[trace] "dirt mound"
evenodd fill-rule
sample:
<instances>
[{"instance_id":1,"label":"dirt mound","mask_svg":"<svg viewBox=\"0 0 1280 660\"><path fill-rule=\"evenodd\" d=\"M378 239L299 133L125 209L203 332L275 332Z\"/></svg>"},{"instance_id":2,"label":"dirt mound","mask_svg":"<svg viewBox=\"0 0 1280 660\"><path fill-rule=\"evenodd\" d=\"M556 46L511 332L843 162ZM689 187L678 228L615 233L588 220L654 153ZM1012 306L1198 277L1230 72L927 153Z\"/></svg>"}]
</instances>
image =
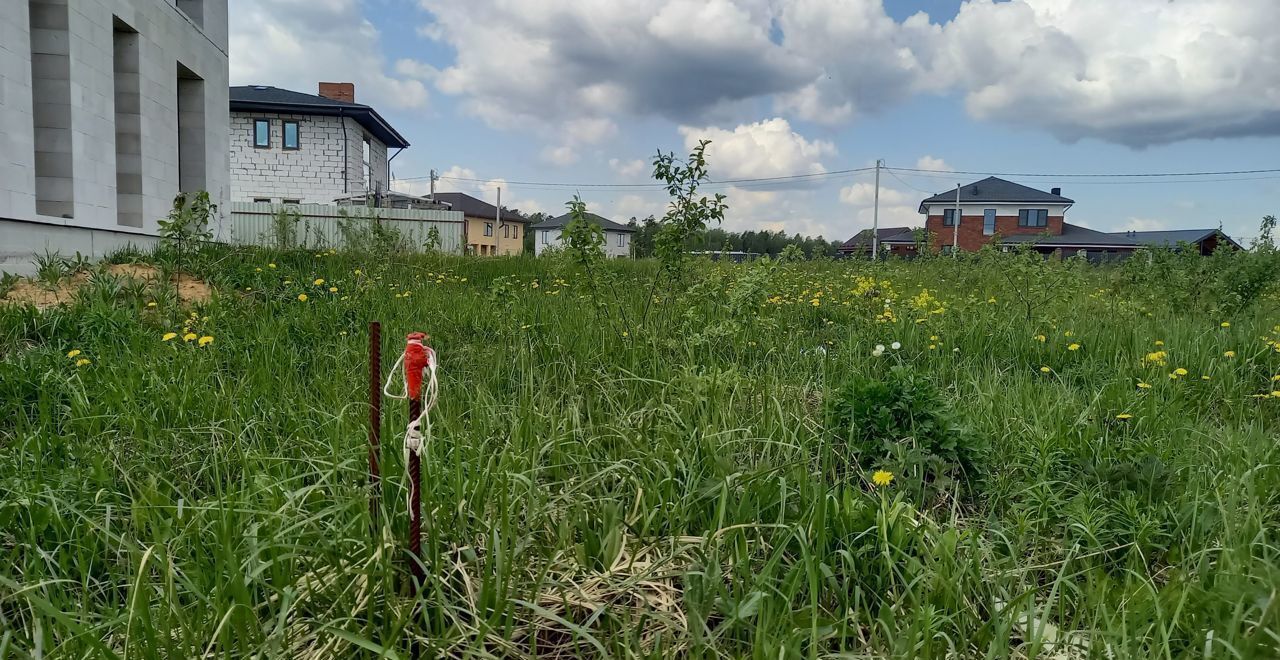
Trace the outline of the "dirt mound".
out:
<instances>
[{"instance_id":1,"label":"dirt mound","mask_svg":"<svg viewBox=\"0 0 1280 660\"><path fill-rule=\"evenodd\" d=\"M0 303L21 305L30 304L39 309L44 309L70 303L78 290L89 281L89 273L78 272L53 283L22 279L0 299ZM169 286L176 286L178 298L184 302L205 302L211 299L212 289L204 282L190 275L180 274L170 279ZM103 271L112 276L159 283L160 270L148 264L110 264Z\"/></svg>"}]
</instances>

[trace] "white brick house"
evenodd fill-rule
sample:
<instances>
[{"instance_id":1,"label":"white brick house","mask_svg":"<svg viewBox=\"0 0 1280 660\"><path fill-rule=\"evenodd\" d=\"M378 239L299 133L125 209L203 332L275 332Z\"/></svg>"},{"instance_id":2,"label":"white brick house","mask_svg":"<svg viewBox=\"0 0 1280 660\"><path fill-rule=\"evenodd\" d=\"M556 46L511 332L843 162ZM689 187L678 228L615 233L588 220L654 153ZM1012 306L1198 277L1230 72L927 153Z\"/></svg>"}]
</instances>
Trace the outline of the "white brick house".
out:
<instances>
[{"instance_id":1,"label":"white brick house","mask_svg":"<svg viewBox=\"0 0 1280 660\"><path fill-rule=\"evenodd\" d=\"M227 136L228 24L225 0L2 0L0 8L0 270L29 272L32 254L48 250L97 256L127 244L147 245L155 240L157 221L166 217L176 192L206 190L220 206L229 194Z\"/></svg>"},{"instance_id":2,"label":"white brick house","mask_svg":"<svg viewBox=\"0 0 1280 660\"><path fill-rule=\"evenodd\" d=\"M388 191L390 180L388 149L404 149L410 144L371 107L354 102L354 86L350 83L319 83L319 96L264 86L233 87L230 91L230 143L231 197L232 201L316 204L332 204L337 199Z\"/></svg>"},{"instance_id":3,"label":"white brick house","mask_svg":"<svg viewBox=\"0 0 1280 660\"><path fill-rule=\"evenodd\" d=\"M591 213L585 213L586 220L601 227L603 231L605 242L602 248L607 257L627 257L631 255L631 239L635 229ZM563 248L561 238L563 230L572 219L569 213L564 215L541 222L529 228L534 236L535 255L540 255L549 249Z\"/></svg>"}]
</instances>

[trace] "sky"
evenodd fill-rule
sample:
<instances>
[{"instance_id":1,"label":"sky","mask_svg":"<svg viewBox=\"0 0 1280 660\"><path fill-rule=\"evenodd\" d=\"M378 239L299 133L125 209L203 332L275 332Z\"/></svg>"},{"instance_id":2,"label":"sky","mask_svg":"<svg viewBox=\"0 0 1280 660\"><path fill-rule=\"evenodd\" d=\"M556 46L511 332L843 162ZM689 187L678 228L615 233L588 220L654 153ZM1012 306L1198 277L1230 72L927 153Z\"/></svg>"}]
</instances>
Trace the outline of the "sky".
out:
<instances>
[{"instance_id":1,"label":"sky","mask_svg":"<svg viewBox=\"0 0 1280 660\"><path fill-rule=\"evenodd\" d=\"M440 172L437 190L459 190L494 202L500 186L504 207L558 214L579 193L592 211L619 221L665 212L666 194L650 177L656 151L684 153L705 138L713 181L811 175L799 180L708 185L728 196L725 230L772 229L842 240L873 223L874 173L831 174L875 164L928 172L881 172L880 227L920 225L919 200L983 177L949 172L990 172L1041 189L1060 187L1074 202L1066 221L1106 231L1218 227L1238 239L1254 237L1262 215L1280 213L1280 173L1147 179L1040 175L1243 171L1280 168L1280 2L1275 0L548 0L229 0L231 84L261 84L314 93L318 81L353 81L358 102L372 104L412 145L392 160L393 189L426 194L430 169Z\"/></svg>"}]
</instances>

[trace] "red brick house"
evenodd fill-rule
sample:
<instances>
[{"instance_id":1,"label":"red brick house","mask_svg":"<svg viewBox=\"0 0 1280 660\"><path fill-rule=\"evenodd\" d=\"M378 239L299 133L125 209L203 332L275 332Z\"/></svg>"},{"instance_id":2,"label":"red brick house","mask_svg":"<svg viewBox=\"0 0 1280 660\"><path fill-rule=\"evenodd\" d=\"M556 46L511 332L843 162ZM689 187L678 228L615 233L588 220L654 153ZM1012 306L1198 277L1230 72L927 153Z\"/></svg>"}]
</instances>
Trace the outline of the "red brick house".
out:
<instances>
[{"instance_id":1,"label":"red brick house","mask_svg":"<svg viewBox=\"0 0 1280 660\"><path fill-rule=\"evenodd\" d=\"M928 198L921 202L919 212L926 216L928 249L949 254L956 242L962 251L975 251L997 239L1003 248L1030 243L1037 252L1067 256L1081 254L1092 261L1109 261L1123 258L1143 247L1164 247L1178 249L1184 244L1202 254L1211 254L1220 244L1236 250L1241 247L1218 229L1196 229L1154 232L1102 232L1065 222L1065 214L1075 202L1061 195L1060 187L1047 192L994 177L979 181ZM900 235L881 240L882 244L892 248L915 243L910 237Z\"/></svg>"},{"instance_id":2,"label":"red brick house","mask_svg":"<svg viewBox=\"0 0 1280 660\"><path fill-rule=\"evenodd\" d=\"M887 239L905 237L910 238L913 230L908 227L893 227L874 230L878 238L881 256L915 256L916 246L913 240L906 244L897 243L891 246L885 243ZM872 251L873 229L864 229L842 244L837 250L838 254L843 257L869 258Z\"/></svg>"}]
</instances>

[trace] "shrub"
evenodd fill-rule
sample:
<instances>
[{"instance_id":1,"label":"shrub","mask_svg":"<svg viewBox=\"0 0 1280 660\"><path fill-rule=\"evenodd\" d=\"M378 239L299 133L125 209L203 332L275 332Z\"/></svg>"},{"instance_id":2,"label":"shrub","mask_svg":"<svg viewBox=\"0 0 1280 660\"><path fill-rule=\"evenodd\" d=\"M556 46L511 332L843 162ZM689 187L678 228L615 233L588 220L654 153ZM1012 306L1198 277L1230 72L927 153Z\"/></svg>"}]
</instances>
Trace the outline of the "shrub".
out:
<instances>
[{"instance_id":1,"label":"shrub","mask_svg":"<svg viewBox=\"0 0 1280 660\"><path fill-rule=\"evenodd\" d=\"M843 458L863 469L881 468L893 471L906 487L915 487L922 496L927 491L939 492L949 489L958 477L972 472L979 453L975 438L958 424L949 405L938 388L903 365L896 365L880 378L856 375L828 394L824 403L825 427Z\"/></svg>"}]
</instances>

